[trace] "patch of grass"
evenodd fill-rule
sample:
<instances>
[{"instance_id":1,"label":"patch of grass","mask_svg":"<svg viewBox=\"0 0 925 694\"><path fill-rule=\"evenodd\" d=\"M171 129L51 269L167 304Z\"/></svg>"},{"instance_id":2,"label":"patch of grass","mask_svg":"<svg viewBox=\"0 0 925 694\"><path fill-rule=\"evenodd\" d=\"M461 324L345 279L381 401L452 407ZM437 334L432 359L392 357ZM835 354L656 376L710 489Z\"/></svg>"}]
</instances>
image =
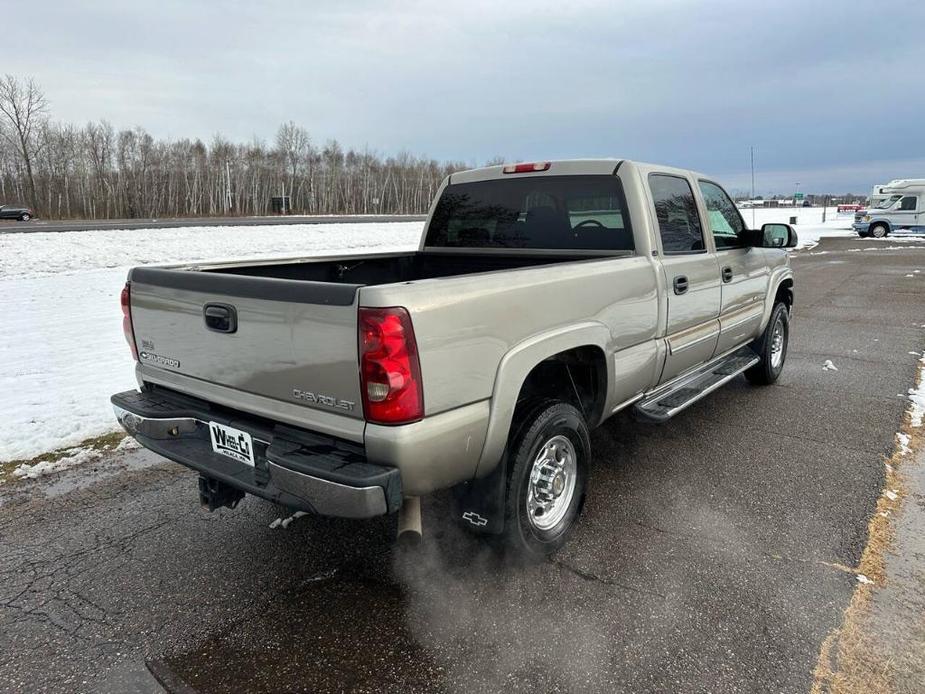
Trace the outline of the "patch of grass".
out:
<instances>
[{"instance_id":1,"label":"patch of grass","mask_svg":"<svg viewBox=\"0 0 925 694\"><path fill-rule=\"evenodd\" d=\"M98 451L104 451L111 450L118 446L127 435L122 430L87 439L76 445L58 449L42 454L31 459L23 459L4 462L0 462L0 485L22 480L13 475L13 471L22 464L33 465L43 462L53 462L69 456L79 450L88 449Z\"/></svg>"},{"instance_id":2,"label":"patch of grass","mask_svg":"<svg viewBox=\"0 0 925 694\"><path fill-rule=\"evenodd\" d=\"M869 628L871 602L876 589L885 585L887 579L885 567L887 553L892 547L896 531L893 520L908 493L901 471L903 464L914 462L925 444L925 431L922 427L912 428L908 410L904 415L902 431L910 437L908 452L904 456L898 444L889 460L885 461L887 466L884 487L868 527L868 540L856 572L869 578L872 583L859 583L845 612L842 624L830 632L822 644L814 673L812 694L832 693L841 694L868 692L893 692L897 690L897 666L891 657L884 653L876 635ZM919 369L917 386L925 379L925 369ZM897 498L891 499L886 495L886 491L894 491Z\"/></svg>"}]
</instances>

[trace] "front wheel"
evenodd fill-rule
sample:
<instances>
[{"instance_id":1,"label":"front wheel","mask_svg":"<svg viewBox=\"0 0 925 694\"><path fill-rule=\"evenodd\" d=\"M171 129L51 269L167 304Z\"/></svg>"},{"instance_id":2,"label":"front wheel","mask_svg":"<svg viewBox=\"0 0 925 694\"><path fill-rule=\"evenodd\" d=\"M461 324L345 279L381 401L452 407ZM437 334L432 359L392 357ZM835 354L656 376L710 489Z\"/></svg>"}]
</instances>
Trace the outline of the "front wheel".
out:
<instances>
[{"instance_id":1,"label":"front wheel","mask_svg":"<svg viewBox=\"0 0 925 694\"><path fill-rule=\"evenodd\" d=\"M744 372L746 377L751 383L758 385L769 385L777 381L785 363L789 342L789 325L790 313L786 304L779 302L774 305L770 319L764 333L752 346L760 358L759 363Z\"/></svg>"},{"instance_id":2,"label":"front wheel","mask_svg":"<svg viewBox=\"0 0 925 694\"><path fill-rule=\"evenodd\" d=\"M506 548L516 555L531 559L542 559L563 546L577 521L583 505L590 457L590 444L587 426L581 412L565 402L547 401L534 408L523 422L520 434L510 447L511 470L505 501L505 524L504 539Z\"/></svg>"}]
</instances>

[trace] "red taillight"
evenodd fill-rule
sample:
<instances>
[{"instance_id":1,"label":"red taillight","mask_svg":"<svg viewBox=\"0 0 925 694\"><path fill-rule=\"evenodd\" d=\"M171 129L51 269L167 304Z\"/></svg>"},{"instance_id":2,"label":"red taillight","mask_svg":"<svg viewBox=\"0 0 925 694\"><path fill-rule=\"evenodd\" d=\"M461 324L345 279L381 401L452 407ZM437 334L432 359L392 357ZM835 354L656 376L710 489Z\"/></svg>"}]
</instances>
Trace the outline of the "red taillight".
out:
<instances>
[{"instance_id":1,"label":"red taillight","mask_svg":"<svg viewBox=\"0 0 925 694\"><path fill-rule=\"evenodd\" d=\"M549 162L537 162L533 163L524 163L505 165L502 170L503 174L522 173L545 171L549 169L552 164Z\"/></svg>"},{"instance_id":2,"label":"red taillight","mask_svg":"<svg viewBox=\"0 0 925 694\"><path fill-rule=\"evenodd\" d=\"M123 332L127 342L130 347L133 358L137 361L138 357L134 336L133 327L131 316L130 297L130 284L126 283L122 290L120 299L123 316Z\"/></svg>"},{"instance_id":3,"label":"red taillight","mask_svg":"<svg viewBox=\"0 0 925 694\"><path fill-rule=\"evenodd\" d=\"M423 416L423 393L417 348L410 316L405 308L399 307L385 308L360 308L358 318L361 385L365 416L368 421L386 424L400 424L420 420Z\"/></svg>"}]
</instances>

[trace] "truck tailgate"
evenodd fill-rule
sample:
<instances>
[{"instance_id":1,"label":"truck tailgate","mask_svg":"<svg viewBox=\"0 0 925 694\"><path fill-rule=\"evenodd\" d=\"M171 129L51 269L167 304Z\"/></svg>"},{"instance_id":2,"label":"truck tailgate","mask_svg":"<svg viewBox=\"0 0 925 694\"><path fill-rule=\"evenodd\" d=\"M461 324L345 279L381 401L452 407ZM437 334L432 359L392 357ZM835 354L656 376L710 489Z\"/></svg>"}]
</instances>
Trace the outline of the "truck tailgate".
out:
<instances>
[{"instance_id":1,"label":"truck tailgate","mask_svg":"<svg viewBox=\"0 0 925 694\"><path fill-rule=\"evenodd\" d=\"M138 267L129 275L131 314L139 360L144 370L158 369L216 385L306 408L306 424L311 423L311 410L362 420L357 345L357 285L276 279L196 271Z\"/></svg>"}]
</instances>

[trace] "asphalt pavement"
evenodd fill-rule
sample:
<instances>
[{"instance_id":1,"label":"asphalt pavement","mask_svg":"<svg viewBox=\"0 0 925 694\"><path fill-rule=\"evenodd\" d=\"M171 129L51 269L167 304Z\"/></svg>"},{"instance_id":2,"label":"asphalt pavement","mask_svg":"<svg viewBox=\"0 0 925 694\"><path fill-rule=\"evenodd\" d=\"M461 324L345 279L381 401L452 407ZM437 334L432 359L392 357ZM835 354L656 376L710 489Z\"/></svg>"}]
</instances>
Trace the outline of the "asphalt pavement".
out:
<instances>
[{"instance_id":1,"label":"asphalt pavement","mask_svg":"<svg viewBox=\"0 0 925 694\"><path fill-rule=\"evenodd\" d=\"M126 219L108 220L49 220L35 219L28 222L21 222L13 220L0 220L0 233L68 232L107 229L149 229L210 226L272 226L298 224L365 223L399 222L404 221L424 221L427 217L423 215L297 215L254 217L221 217Z\"/></svg>"},{"instance_id":2,"label":"asphalt pavement","mask_svg":"<svg viewBox=\"0 0 925 694\"><path fill-rule=\"evenodd\" d=\"M884 457L890 455L915 374L916 352L925 347L925 243L830 239L794 257L796 300L788 362L778 384L760 389L739 378L662 426L651 426L619 414L591 435L595 458L582 520L570 543L548 562L527 566L510 563L445 519L447 497L439 495L424 502L425 543L418 551L393 545L394 519L360 522L302 517L285 529L269 527L280 509L253 498L210 515L198 507L195 474L138 449L56 477L0 489L0 691L158 691L148 672L153 671L171 692L447 691L807 692L825 635L839 625L857 583L854 571L866 542L867 525L884 482Z\"/></svg>"}]
</instances>

